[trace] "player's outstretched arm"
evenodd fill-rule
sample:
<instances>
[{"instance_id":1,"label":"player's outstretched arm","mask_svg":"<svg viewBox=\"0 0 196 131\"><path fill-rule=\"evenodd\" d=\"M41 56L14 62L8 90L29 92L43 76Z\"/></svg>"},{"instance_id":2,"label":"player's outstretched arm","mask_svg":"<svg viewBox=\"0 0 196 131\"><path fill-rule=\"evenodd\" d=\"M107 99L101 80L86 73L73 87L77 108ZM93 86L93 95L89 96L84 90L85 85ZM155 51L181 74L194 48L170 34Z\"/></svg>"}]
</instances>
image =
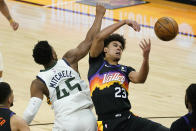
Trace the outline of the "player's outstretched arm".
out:
<instances>
[{"instance_id":1,"label":"player's outstretched arm","mask_svg":"<svg viewBox=\"0 0 196 131\"><path fill-rule=\"evenodd\" d=\"M122 26L126 24L130 26L136 31L140 31L140 27L138 23L134 21L128 20L123 20L119 22L111 25L105 28L100 32L97 35L94 39L90 50L90 56L92 57L96 57L100 55L103 50L104 44L104 39L108 37L110 35L115 31L121 27Z\"/></svg>"},{"instance_id":2,"label":"player's outstretched arm","mask_svg":"<svg viewBox=\"0 0 196 131\"><path fill-rule=\"evenodd\" d=\"M17 115L13 115L10 120L11 130L14 131L30 131L29 127L28 126L24 120L18 116Z\"/></svg>"},{"instance_id":3,"label":"player's outstretched arm","mask_svg":"<svg viewBox=\"0 0 196 131\"><path fill-rule=\"evenodd\" d=\"M13 20L9 12L9 10L7 6L7 5L4 0L0 0L0 10L2 13L7 19L10 23L10 24L13 29L13 30L17 30L19 26L19 24Z\"/></svg>"},{"instance_id":4,"label":"player's outstretched arm","mask_svg":"<svg viewBox=\"0 0 196 131\"><path fill-rule=\"evenodd\" d=\"M141 67L139 71L140 72L130 72L129 75L129 79L134 83L144 83L147 78L147 77L149 70L149 56L151 48L151 43L150 39L146 40L144 40L146 39L142 40L140 44L140 48L142 49L143 53L143 62Z\"/></svg>"},{"instance_id":5,"label":"player's outstretched arm","mask_svg":"<svg viewBox=\"0 0 196 131\"><path fill-rule=\"evenodd\" d=\"M100 32L102 21L102 19L106 11L105 7L103 5L99 4L97 4L96 9L96 14L94 22L92 26L89 30L84 41L83 41L74 49L68 51L63 57L64 58L68 61L71 65L76 63L81 59L86 56L89 51L90 48L92 44L93 39L98 33L99 32Z\"/></svg>"},{"instance_id":6,"label":"player's outstretched arm","mask_svg":"<svg viewBox=\"0 0 196 131\"><path fill-rule=\"evenodd\" d=\"M36 79L32 82L30 90L31 94L31 97L28 105L23 115L23 119L25 120L27 124L30 124L32 120L33 120L41 105L43 98L43 92L44 92L43 90L45 85L40 81L40 80Z\"/></svg>"}]
</instances>

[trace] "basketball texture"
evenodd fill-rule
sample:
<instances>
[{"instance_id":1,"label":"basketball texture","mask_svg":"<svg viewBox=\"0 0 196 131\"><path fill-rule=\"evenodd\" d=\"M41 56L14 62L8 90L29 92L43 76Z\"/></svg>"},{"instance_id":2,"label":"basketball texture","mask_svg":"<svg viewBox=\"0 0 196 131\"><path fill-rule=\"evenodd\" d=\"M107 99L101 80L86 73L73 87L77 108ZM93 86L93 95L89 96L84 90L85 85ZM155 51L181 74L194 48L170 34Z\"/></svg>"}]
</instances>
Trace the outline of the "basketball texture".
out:
<instances>
[{"instance_id":1,"label":"basketball texture","mask_svg":"<svg viewBox=\"0 0 196 131\"><path fill-rule=\"evenodd\" d=\"M160 39L164 41L169 41L173 39L177 36L178 32L178 25L177 23L173 18L169 17L163 17L159 19L158 20L155 24L154 29L156 36Z\"/></svg>"}]
</instances>

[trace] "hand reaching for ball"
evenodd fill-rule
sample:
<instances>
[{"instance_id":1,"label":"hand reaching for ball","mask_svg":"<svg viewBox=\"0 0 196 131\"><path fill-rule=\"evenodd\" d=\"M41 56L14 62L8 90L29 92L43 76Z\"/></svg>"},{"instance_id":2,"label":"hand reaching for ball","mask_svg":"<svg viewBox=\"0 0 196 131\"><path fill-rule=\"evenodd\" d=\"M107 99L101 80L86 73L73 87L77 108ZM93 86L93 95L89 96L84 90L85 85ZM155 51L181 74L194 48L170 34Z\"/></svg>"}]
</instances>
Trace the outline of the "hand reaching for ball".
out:
<instances>
[{"instance_id":1,"label":"hand reaching for ball","mask_svg":"<svg viewBox=\"0 0 196 131\"><path fill-rule=\"evenodd\" d=\"M125 20L126 24L132 27L135 31L139 32L140 30L140 25L135 21L129 20Z\"/></svg>"}]
</instances>

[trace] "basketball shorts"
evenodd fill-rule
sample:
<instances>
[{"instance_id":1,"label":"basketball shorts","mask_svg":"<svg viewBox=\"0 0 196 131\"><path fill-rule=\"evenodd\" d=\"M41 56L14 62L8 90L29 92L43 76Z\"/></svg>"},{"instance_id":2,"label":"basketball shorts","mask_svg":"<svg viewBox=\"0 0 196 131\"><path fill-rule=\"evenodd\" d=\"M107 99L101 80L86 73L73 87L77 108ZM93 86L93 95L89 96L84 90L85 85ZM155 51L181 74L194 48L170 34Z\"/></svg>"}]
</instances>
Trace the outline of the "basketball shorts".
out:
<instances>
[{"instance_id":1,"label":"basketball shorts","mask_svg":"<svg viewBox=\"0 0 196 131\"><path fill-rule=\"evenodd\" d=\"M80 110L69 115L63 116L63 113L61 118L55 118L54 127L53 126L53 131L97 131L97 125L95 116L92 111L91 109L83 109L81 110Z\"/></svg>"},{"instance_id":2,"label":"basketball shorts","mask_svg":"<svg viewBox=\"0 0 196 131\"><path fill-rule=\"evenodd\" d=\"M98 131L169 131L169 129L165 127L160 124L147 119L135 116L134 114L128 111L120 113L114 114L113 114L105 116L99 116L98 119L97 123L98 125Z\"/></svg>"}]
</instances>

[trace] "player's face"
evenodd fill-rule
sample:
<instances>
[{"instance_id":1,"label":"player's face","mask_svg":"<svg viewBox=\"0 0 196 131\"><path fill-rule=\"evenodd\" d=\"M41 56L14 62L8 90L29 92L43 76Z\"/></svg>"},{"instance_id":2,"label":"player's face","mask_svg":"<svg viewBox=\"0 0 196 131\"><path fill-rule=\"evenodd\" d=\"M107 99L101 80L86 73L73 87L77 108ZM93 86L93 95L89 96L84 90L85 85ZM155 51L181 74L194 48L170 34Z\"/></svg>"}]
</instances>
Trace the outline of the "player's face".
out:
<instances>
[{"instance_id":1,"label":"player's face","mask_svg":"<svg viewBox=\"0 0 196 131\"><path fill-rule=\"evenodd\" d=\"M52 46L52 51L53 59L57 61L58 60L57 55L53 47Z\"/></svg>"},{"instance_id":2,"label":"player's face","mask_svg":"<svg viewBox=\"0 0 196 131\"><path fill-rule=\"evenodd\" d=\"M114 41L110 42L108 46L104 48L104 50L106 57L108 57L114 60L115 61L119 61L120 60L123 49L122 44L118 41Z\"/></svg>"}]
</instances>

